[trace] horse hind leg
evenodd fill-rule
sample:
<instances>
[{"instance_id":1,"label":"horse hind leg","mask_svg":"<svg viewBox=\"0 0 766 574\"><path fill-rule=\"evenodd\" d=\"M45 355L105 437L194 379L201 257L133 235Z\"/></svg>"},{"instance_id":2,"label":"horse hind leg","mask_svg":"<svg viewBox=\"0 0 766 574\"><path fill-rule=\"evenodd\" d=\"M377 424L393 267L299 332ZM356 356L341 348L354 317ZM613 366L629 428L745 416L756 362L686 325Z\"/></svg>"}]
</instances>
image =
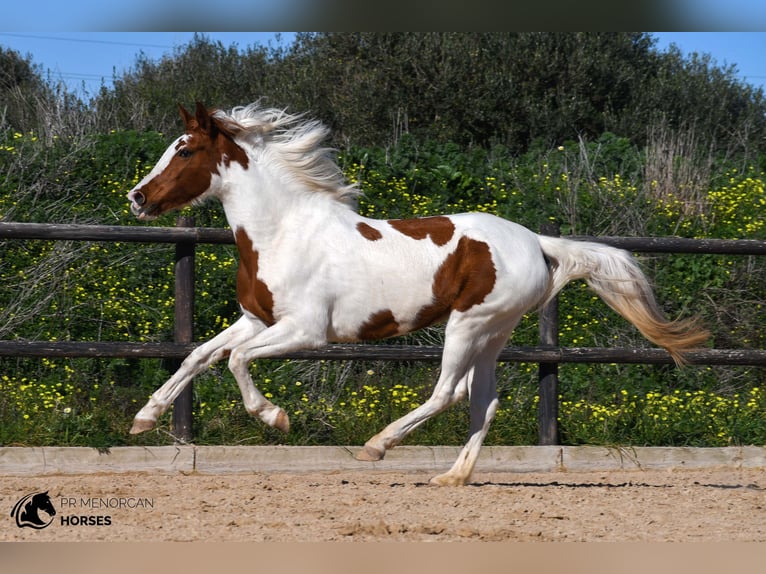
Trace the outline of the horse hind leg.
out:
<instances>
[{"instance_id":1,"label":"horse hind leg","mask_svg":"<svg viewBox=\"0 0 766 574\"><path fill-rule=\"evenodd\" d=\"M431 479L430 484L441 486L456 486L465 485L470 479L480 452L481 447L499 406L496 388L496 380L495 376L497 357L523 315L525 308L518 307L503 317L498 317L491 331L487 333L489 322L485 322L483 327L484 343L480 351L473 356L473 361L470 367L473 375L469 381L468 392L470 399L470 427L468 440L450 470Z\"/></svg>"},{"instance_id":2,"label":"horse hind leg","mask_svg":"<svg viewBox=\"0 0 766 574\"><path fill-rule=\"evenodd\" d=\"M467 394L468 381L471 376L471 372L466 372L462 377L456 377L442 370L442 374L431 397L420 406L388 425L380 432L368 440L363 447L354 457L359 461L377 461L383 459L386 451L391 449L402 442L406 436L432 417L442 412L452 405L463 399Z\"/></svg>"},{"instance_id":3,"label":"horse hind leg","mask_svg":"<svg viewBox=\"0 0 766 574\"><path fill-rule=\"evenodd\" d=\"M481 447L496 413L499 403L497 395L495 375L496 359L506 339L504 339L491 347L486 349L479 358L473 369L473 376L469 386L470 406L470 426L469 437L455 462L449 471L434 477L430 480L431 484L441 486L463 486L469 481L476 463Z\"/></svg>"},{"instance_id":4,"label":"horse hind leg","mask_svg":"<svg viewBox=\"0 0 766 574\"><path fill-rule=\"evenodd\" d=\"M474 335L466 330L457 329L455 321L451 320L447 326L440 375L430 398L421 405L388 425L380 432L368 440L363 447L356 455L357 460L368 461L382 460L387 450L395 447L409 434L426 421L464 398L467 394L472 373L470 369L472 356L477 352Z\"/></svg>"}]
</instances>

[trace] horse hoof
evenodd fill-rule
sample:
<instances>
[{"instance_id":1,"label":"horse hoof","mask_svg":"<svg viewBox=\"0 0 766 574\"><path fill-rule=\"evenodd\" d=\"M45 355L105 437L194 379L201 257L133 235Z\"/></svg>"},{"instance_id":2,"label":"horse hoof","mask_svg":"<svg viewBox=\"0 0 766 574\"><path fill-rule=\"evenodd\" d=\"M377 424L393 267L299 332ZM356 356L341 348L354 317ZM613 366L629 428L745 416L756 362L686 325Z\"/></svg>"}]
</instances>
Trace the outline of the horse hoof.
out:
<instances>
[{"instance_id":1,"label":"horse hoof","mask_svg":"<svg viewBox=\"0 0 766 574\"><path fill-rule=\"evenodd\" d=\"M430 479L429 484L435 486L463 486L466 484L467 480L457 476L446 473L441 475L436 476Z\"/></svg>"},{"instance_id":2,"label":"horse hoof","mask_svg":"<svg viewBox=\"0 0 766 574\"><path fill-rule=\"evenodd\" d=\"M151 420L147 419L143 419L135 418L132 426L130 430L130 434L138 434L145 431L152 430L156 425L156 421Z\"/></svg>"},{"instance_id":3,"label":"horse hoof","mask_svg":"<svg viewBox=\"0 0 766 574\"><path fill-rule=\"evenodd\" d=\"M386 452L366 445L356 454L355 458L360 461L372 462L382 460Z\"/></svg>"},{"instance_id":4,"label":"horse hoof","mask_svg":"<svg viewBox=\"0 0 766 574\"><path fill-rule=\"evenodd\" d=\"M288 416L284 410L280 409L278 413L275 421L273 427L287 434L290 428L290 422Z\"/></svg>"}]
</instances>

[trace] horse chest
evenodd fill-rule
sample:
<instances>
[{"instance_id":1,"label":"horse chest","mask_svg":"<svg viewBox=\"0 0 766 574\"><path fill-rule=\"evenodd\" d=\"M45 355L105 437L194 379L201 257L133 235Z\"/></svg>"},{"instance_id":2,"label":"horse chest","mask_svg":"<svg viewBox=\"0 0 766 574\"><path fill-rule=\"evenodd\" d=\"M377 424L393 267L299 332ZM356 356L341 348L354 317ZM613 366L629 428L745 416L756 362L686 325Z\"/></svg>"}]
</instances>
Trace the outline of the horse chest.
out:
<instances>
[{"instance_id":1,"label":"horse chest","mask_svg":"<svg viewBox=\"0 0 766 574\"><path fill-rule=\"evenodd\" d=\"M243 310L257 317L267 325L274 325L274 297L269 287L259 276L259 252L253 248L252 242L245 230L239 227L235 233L235 237L239 252L240 260L237 276L237 294L238 300Z\"/></svg>"}]
</instances>

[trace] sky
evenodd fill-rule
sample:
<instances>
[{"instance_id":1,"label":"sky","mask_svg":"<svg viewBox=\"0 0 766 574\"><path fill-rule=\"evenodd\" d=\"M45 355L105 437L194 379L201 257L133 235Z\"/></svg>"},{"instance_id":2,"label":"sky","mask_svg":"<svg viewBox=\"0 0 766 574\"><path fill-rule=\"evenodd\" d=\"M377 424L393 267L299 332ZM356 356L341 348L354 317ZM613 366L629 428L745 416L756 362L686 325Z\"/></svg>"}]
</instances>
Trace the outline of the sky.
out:
<instances>
[{"instance_id":1,"label":"sky","mask_svg":"<svg viewBox=\"0 0 766 574\"><path fill-rule=\"evenodd\" d=\"M194 32L0 32L0 46L12 49L25 56L30 55L33 63L41 66L44 73L49 74L53 80L63 80L71 90L82 96L98 93L102 82L109 86L115 73L118 77L135 64L137 56L142 53L152 60L158 60L167 55L172 55L174 50L190 42L194 36ZM274 32L203 32L211 40L220 41L226 46L235 45L241 49L254 45L290 45L294 37L292 33L279 34Z\"/></svg>"},{"instance_id":2,"label":"sky","mask_svg":"<svg viewBox=\"0 0 766 574\"><path fill-rule=\"evenodd\" d=\"M763 88L766 94L766 36L766 32L663 32L654 34L658 40L657 48L664 51L672 44L676 44L686 56L694 52L710 54L718 65L735 65L737 69L739 78L746 82ZM766 1L762 4L766 8Z\"/></svg>"},{"instance_id":3,"label":"sky","mask_svg":"<svg viewBox=\"0 0 766 574\"><path fill-rule=\"evenodd\" d=\"M194 32L0 32L0 46L12 49L31 57L33 63L38 65L55 80L63 80L70 89L85 97L97 93L103 81L109 85L114 74L120 75L134 64L138 55L142 53L152 60L157 60L189 42L193 38ZM718 65L735 65L742 80L766 89L766 32L662 32L653 34L657 39L657 49L664 50L675 43L685 55L695 52L710 54ZM222 42L226 46L235 45L241 49L254 45L291 45L294 33L256 32L203 32L210 40Z\"/></svg>"}]
</instances>

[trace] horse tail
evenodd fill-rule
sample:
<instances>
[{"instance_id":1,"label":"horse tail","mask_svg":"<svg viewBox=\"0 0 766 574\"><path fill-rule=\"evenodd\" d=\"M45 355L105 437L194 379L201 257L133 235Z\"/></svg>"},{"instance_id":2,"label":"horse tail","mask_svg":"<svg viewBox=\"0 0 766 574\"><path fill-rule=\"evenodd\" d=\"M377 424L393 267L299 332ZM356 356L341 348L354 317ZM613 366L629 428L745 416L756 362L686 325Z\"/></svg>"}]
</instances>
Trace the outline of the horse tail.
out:
<instances>
[{"instance_id":1,"label":"horse tail","mask_svg":"<svg viewBox=\"0 0 766 574\"><path fill-rule=\"evenodd\" d=\"M583 278L591 289L614 310L630 322L650 341L666 349L677 365L686 364L683 353L699 346L709 339L710 333L699 326L697 319L671 320L666 319L655 298L651 285L633 256L626 251L598 243L577 241L539 235L541 249L550 262L551 278L544 302L551 300L568 282Z\"/></svg>"}]
</instances>

